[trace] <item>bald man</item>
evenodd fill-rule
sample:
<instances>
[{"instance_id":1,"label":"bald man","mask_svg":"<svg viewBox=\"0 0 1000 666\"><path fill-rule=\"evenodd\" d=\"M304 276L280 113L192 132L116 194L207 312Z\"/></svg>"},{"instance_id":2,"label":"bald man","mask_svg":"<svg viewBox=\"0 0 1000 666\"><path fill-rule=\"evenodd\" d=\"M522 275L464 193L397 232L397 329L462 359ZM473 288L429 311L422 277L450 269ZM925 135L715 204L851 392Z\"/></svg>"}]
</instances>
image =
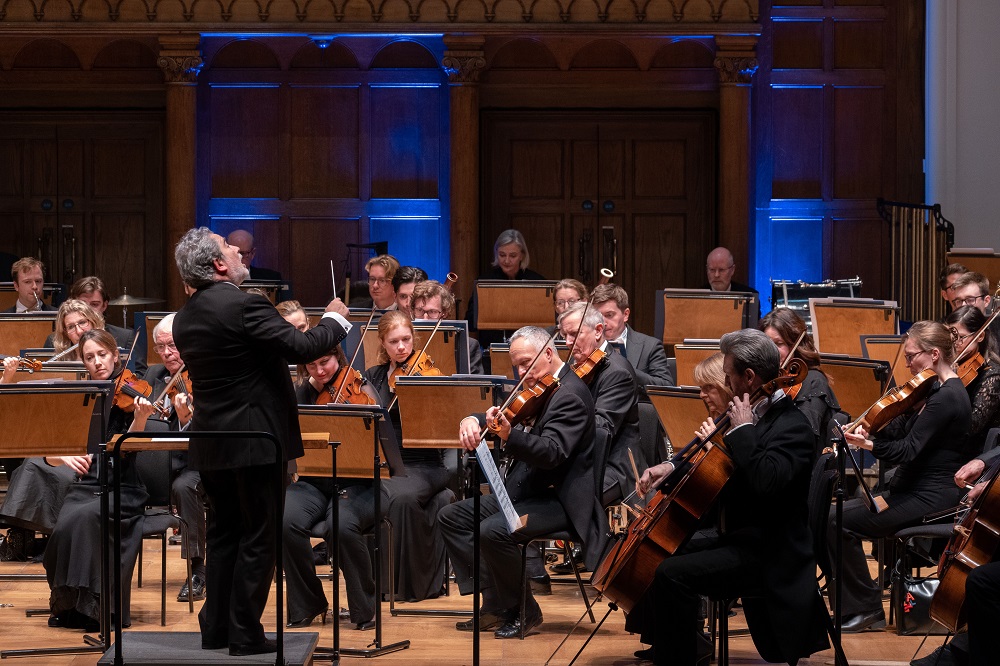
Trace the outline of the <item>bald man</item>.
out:
<instances>
[{"instance_id":1,"label":"bald man","mask_svg":"<svg viewBox=\"0 0 1000 666\"><path fill-rule=\"evenodd\" d=\"M708 282L701 288L718 292L738 292L753 293L756 297L751 309L754 318L749 324L753 324L759 319L760 311L760 299L758 291L750 286L732 280L735 270L735 262L732 254L727 248L719 246L710 252L706 261L706 271Z\"/></svg>"},{"instance_id":2,"label":"bald man","mask_svg":"<svg viewBox=\"0 0 1000 666\"><path fill-rule=\"evenodd\" d=\"M242 263L250 270L249 281L257 281L261 280L272 281L282 281L280 272L267 268L251 266L255 253L254 237L250 232L242 229L236 229L226 237L227 244L239 247ZM286 294L282 294L282 300L286 300Z\"/></svg>"}]
</instances>

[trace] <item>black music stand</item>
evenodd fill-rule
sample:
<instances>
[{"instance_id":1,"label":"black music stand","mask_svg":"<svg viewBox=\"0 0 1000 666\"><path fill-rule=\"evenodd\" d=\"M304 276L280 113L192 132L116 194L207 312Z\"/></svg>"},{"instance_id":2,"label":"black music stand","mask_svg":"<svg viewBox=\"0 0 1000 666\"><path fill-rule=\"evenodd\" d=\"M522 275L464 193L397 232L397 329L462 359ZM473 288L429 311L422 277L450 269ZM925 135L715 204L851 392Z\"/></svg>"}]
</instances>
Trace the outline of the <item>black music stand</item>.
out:
<instances>
[{"instance_id":1,"label":"black music stand","mask_svg":"<svg viewBox=\"0 0 1000 666\"><path fill-rule=\"evenodd\" d=\"M107 573L110 557L106 530L108 525L106 443L106 424L114 388L114 382L102 381L70 382L59 381L54 383L24 382L0 386L0 431L12 436L4 438L11 448L4 447L4 454L25 457L51 455L79 455L99 449L99 480L102 490L101 513L102 545L102 578L100 632L98 637L84 636L85 646L65 648L39 648L0 651L0 657L58 655L99 652L107 650L106 639L111 624L110 583ZM25 413L59 414L59 418L46 418L34 422L23 419Z\"/></svg>"},{"instance_id":2,"label":"black music stand","mask_svg":"<svg viewBox=\"0 0 1000 666\"><path fill-rule=\"evenodd\" d=\"M399 377L396 382L396 391L404 435L403 444L408 448L453 448L462 449L458 436L458 423L471 414L484 413L491 407L502 403L504 386L509 381L497 376L469 376L463 377ZM394 597L390 597L390 613L395 616L464 617L471 614L472 610L420 609L396 609Z\"/></svg>"},{"instance_id":3,"label":"black music stand","mask_svg":"<svg viewBox=\"0 0 1000 666\"><path fill-rule=\"evenodd\" d=\"M192 439L268 439L274 444L276 457L274 487L276 506L282 506L286 466L282 460L282 445L275 435L267 432L241 431L187 431L183 432L167 431L137 431L119 435L106 447L110 452L111 462L117 469L121 451L157 450L172 451L182 447L178 443ZM274 523L276 556L276 585L277 627L276 632L277 650L275 660L275 666L284 666L282 557L281 542L282 514L276 510ZM123 603L121 579L121 474L115 474L113 486L114 505L113 509L114 529L115 566L114 583L115 607L121 610ZM118 612L112 618L115 637L112 663L116 666L124 664L122 649L123 636L121 622L122 613ZM110 604L103 604L105 608L110 608Z\"/></svg>"},{"instance_id":4,"label":"black music stand","mask_svg":"<svg viewBox=\"0 0 1000 666\"><path fill-rule=\"evenodd\" d=\"M331 648L318 647L313 660L331 660L339 663L340 656L375 657L409 648L410 640L403 640L383 646L381 606L382 587L381 572L381 478L405 474L396 437L386 410L377 406L342 404L330 404L321 406L299 406L300 429L306 433L331 433L328 440L331 450L329 468L325 463L325 451L315 455L308 452L299 465L299 474L363 478L374 477L375 539L375 639L368 648L340 648L339 618L333 617L333 644ZM339 612L339 548L334 548L330 555L333 559L331 576L333 580L335 613ZM339 510L332 511L334 537L339 529Z\"/></svg>"}]
</instances>

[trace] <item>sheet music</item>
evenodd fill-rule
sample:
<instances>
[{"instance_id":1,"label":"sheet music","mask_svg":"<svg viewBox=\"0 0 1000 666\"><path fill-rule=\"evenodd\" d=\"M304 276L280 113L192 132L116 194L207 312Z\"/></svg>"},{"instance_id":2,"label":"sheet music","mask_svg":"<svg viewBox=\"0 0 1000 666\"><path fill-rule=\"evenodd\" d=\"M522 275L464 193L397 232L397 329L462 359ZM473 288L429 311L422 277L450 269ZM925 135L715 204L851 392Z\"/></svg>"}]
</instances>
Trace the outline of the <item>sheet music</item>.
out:
<instances>
[{"instance_id":1,"label":"sheet music","mask_svg":"<svg viewBox=\"0 0 1000 666\"><path fill-rule=\"evenodd\" d=\"M525 522L517 513L503 483L503 479L494 461L489 447L485 441L481 441L476 450L476 454L479 466L484 471L492 491L497 498L501 510L506 520L508 530L511 534L521 528Z\"/></svg>"}]
</instances>

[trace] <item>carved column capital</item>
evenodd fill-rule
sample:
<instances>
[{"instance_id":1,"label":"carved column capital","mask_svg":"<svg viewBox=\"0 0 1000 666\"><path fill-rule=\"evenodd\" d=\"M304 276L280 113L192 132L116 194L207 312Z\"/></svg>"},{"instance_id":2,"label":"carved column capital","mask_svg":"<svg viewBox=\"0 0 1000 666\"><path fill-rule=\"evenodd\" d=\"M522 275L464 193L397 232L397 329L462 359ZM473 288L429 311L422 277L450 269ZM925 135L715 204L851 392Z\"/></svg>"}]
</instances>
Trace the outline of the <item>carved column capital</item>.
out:
<instances>
[{"instance_id":1,"label":"carved column capital","mask_svg":"<svg viewBox=\"0 0 1000 666\"><path fill-rule=\"evenodd\" d=\"M749 84L758 68L758 60L754 57L738 57L726 56L719 54L714 61L714 65L718 73L719 77L721 83L726 83Z\"/></svg>"},{"instance_id":2,"label":"carved column capital","mask_svg":"<svg viewBox=\"0 0 1000 666\"><path fill-rule=\"evenodd\" d=\"M160 50L157 64L163 72L166 83L177 83L194 84L204 64L200 49L200 35L184 35L176 36L172 35L159 37Z\"/></svg>"},{"instance_id":3,"label":"carved column capital","mask_svg":"<svg viewBox=\"0 0 1000 666\"><path fill-rule=\"evenodd\" d=\"M474 35L445 35L444 42L446 47L441 64L451 83L455 85L468 85L478 83L480 75L486 67L486 62L483 47L485 40L482 36Z\"/></svg>"}]
</instances>

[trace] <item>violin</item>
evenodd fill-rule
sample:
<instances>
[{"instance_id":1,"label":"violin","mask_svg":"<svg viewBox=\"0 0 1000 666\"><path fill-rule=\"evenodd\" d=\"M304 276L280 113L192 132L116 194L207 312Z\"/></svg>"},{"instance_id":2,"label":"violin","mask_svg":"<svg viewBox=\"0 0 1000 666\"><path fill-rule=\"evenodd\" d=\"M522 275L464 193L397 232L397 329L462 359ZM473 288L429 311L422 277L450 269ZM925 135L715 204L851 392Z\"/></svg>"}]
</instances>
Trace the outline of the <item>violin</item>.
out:
<instances>
[{"instance_id":1,"label":"violin","mask_svg":"<svg viewBox=\"0 0 1000 666\"><path fill-rule=\"evenodd\" d=\"M574 367L574 371L580 379L589 386L597 374L597 371L607 363L607 353L599 348L593 351L582 363Z\"/></svg>"},{"instance_id":2,"label":"violin","mask_svg":"<svg viewBox=\"0 0 1000 666\"><path fill-rule=\"evenodd\" d=\"M550 374L546 374L538 380L534 386L524 389L507 401L502 413L512 427L538 416L544 408L548 401L560 385L559 380ZM487 422L487 428L492 432L496 433L500 432L500 426L498 421Z\"/></svg>"},{"instance_id":3,"label":"violin","mask_svg":"<svg viewBox=\"0 0 1000 666\"><path fill-rule=\"evenodd\" d=\"M41 370L43 366L42 361L35 359L31 359L17 356L19 357L13 357L17 359L17 366L19 370L24 370L30 373ZM12 357L0 355L0 360L4 360Z\"/></svg>"},{"instance_id":4,"label":"violin","mask_svg":"<svg viewBox=\"0 0 1000 666\"><path fill-rule=\"evenodd\" d=\"M173 403L175 397L180 394L184 394L191 395L191 391L189 388L190 380L186 369L182 369L176 376L176 380L172 382L166 393L171 403Z\"/></svg>"},{"instance_id":5,"label":"violin","mask_svg":"<svg viewBox=\"0 0 1000 666\"><path fill-rule=\"evenodd\" d=\"M149 399L152 393L152 388L149 383L137 378L129 369L123 369L116 381L113 402L114 406L127 412L133 412L135 408L135 400L139 397ZM169 414L162 404L155 404L154 408L160 416L167 418Z\"/></svg>"},{"instance_id":6,"label":"violin","mask_svg":"<svg viewBox=\"0 0 1000 666\"><path fill-rule=\"evenodd\" d=\"M328 382L315 401L315 405L338 404L348 404L373 405L378 402L362 389L365 382L363 375L357 369L346 367L340 369L334 378Z\"/></svg>"},{"instance_id":7,"label":"violin","mask_svg":"<svg viewBox=\"0 0 1000 666\"><path fill-rule=\"evenodd\" d=\"M981 353L976 353L953 368L965 387L967 387L975 380L978 375L979 371L986 362Z\"/></svg>"},{"instance_id":8,"label":"violin","mask_svg":"<svg viewBox=\"0 0 1000 666\"><path fill-rule=\"evenodd\" d=\"M443 373L435 367L432 358L424 351L412 352L405 362L398 365L389 375L388 380L390 388L394 391L397 377L402 376L443 376Z\"/></svg>"},{"instance_id":9,"label":"violin","mask_svg":"<svg viewBox=\"0 0 1000 666\"><path fill-rule=\"evenodd\" d=\"M674 470L661 484L656 495L631 524L624 539L604 558L592 576L592 585L604 596L627 612L633 609L653 581L657 565L685 544L734 472L734 464L724 444L719 445L714 441L719 433L728 428L731 416L727 412L705 440L698 436L673 457ZM754 408L768 400L780 389L785 391L804 380L809 369L800 359L793 359L788 365L788 374L779 376L757 388L749 398Z\"/></svg>"},{"instance_id":10,"label":"violin","mask_svg":"<svg viewBox=\"0 0 1000 666\"><path fill-rule=\"evenodd\" d=\"M845 432L849 433L855 430L860 426L865 426L869 433L875 433L879 431L895 418L914 409L925 400L938 377L933 369L928 368L915 375L906 383L891 389L867 410L855 421L845 428Z\"/></svg>"}]
</instances>

